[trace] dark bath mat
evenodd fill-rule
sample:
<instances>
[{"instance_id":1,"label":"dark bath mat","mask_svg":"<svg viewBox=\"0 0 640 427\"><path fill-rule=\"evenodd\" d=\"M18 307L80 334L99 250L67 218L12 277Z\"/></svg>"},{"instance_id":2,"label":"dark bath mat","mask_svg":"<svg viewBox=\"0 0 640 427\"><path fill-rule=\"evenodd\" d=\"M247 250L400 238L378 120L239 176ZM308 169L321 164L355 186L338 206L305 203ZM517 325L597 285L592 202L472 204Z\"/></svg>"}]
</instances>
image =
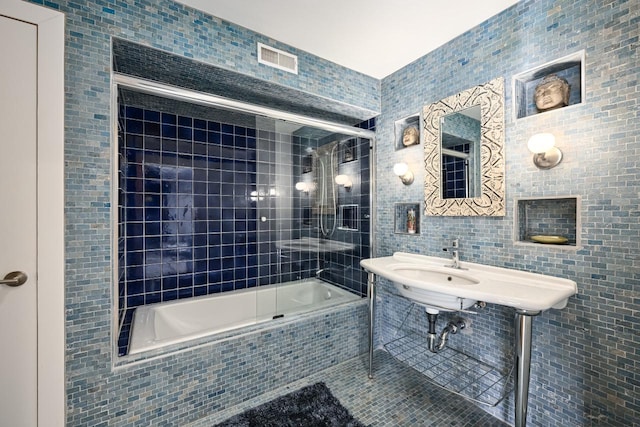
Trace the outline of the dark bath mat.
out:
<instances>
[{"instance_id":1,"label":"dark bath mat","mask_svg":"<svg viewBox=\"0 0 640 427\"><path fill-rule=\"evenodd\" d=\"M367 427L354 418L350 414L331 393L324 383L316 383L263 404L237 415L217 425L216 427Z\"/></svg>"}]
</instances>

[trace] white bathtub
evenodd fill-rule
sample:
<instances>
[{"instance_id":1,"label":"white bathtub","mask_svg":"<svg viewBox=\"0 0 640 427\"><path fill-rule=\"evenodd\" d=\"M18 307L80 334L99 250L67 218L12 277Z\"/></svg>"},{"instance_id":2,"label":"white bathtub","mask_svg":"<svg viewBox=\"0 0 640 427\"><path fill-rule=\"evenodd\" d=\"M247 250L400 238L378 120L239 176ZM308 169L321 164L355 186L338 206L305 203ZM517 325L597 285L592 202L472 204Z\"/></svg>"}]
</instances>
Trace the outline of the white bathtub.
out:
<instances>
[{"instance_id":1,"label":"white bathtub","mask_svg":"<svg viewBox=\"0 0 640 427\"><path fill-rule=\"evenodd\" d=\"M361 299L356 295L317 279L304 280L222 293L199 297L147 305L136 308L133 317L128 354L134 354L254 324L271 320L276 316L283 317Z\"/></svg>"}]
</instances>

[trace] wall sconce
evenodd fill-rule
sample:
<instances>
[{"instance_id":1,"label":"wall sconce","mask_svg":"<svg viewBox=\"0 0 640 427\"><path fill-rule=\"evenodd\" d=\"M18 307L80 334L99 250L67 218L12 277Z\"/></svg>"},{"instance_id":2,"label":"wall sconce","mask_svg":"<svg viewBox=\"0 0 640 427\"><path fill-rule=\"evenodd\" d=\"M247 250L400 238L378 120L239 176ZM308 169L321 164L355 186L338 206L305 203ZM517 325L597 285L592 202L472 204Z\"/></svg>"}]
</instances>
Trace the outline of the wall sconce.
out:
<instances>
[{"instance_id":1,"label":"wall sconce","mask_svg":"<svg viewBox=\"0 0 640 427\"><path fill-rule=\"evenodd\" d=\"M412 184L414 180L414 175L409 169L408 165L405 163L396 163L393 168L394 173L400 178L403 184L408 185Z\"/></svg>"},{"instance_id":2,"label":"wall sconce","mask_svg":"<svg viewBox=\"0 0 640 427\"><path fill-rule=\"evenodd\" d=\"M313 185L306 182L300 181L301 182L297 182L295 185L296 190L301 191L305 193L309 193Z\"/></svg>"},{"instance_id":3,"label":"wall sconce","mask_svg":"<svg viewBox=\"0 0 640 427\"><path fill-rule=\"evenodd\" d=\"M531 152L534 153L533 160L534 164L540 169L550 169L558 165L561 161L563 156L561 151L555 147L555 138L553 134L549 133L540 133L532 136L528 142L528 147Z\"/></svg>"},{"instance_id":4,"label":"wall sconce","mask_svg":"<svg viewBox=\"0 0 640 427\"><path fill-rule=\"evenodd\" d=\"M346 175L340 174L335 177L335 182L336 184L344 186L345 190L350 190L352 186L352 182L350 178Z\"/></svg>"}]
</instances>

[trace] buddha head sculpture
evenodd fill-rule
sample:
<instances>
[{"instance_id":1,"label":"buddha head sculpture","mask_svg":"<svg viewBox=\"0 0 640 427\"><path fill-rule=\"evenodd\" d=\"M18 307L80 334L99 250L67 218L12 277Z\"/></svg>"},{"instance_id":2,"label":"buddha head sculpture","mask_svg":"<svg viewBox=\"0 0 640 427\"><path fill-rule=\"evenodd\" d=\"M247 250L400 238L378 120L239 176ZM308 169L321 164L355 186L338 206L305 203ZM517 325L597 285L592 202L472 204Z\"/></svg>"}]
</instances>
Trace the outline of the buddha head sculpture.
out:
<instances>
[{"instance_id":1,"label":"buddha head sculpture","mask_svg":"<svg viewBox=\"0 0 640 427\"><path fill-rule=\"evenodd\" d=\"M535 88L534 99L538 111L546 111L563 107L568 105L569 103L570 86L567 80L554 74L550 74L545 77L542 80Z\"/></svg>"},{"instance_id":2,"label":"buddha head sculpture","mask_svg":"<svg viewBox=\"0 0 640 427\"><path fill-rule=\"evenodd\" d=\"M403 131L402 142L405 147L417 144L419 143L419 132L416 126L407 126Z\"/></svg>"}]
</instances>

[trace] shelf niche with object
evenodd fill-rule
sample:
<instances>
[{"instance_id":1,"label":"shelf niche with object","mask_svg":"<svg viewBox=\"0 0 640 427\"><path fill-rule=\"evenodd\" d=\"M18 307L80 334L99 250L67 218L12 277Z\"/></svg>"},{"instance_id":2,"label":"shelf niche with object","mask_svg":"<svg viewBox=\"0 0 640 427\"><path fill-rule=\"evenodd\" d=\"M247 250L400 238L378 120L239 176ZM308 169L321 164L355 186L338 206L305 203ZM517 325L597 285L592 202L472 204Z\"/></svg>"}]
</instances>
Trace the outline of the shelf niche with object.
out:
<instances>
[{"instance_id":1,"label":"shelf niche with object","mask_svg":"<svg viewBox=\"0 0 640 427\"><path fill-rule=\"evenodd\" d=\"M552 61L513 76L513 86L514 120L558 110L580 104L585 103L585 51L580 51ZM536 103L536 91L542 91L546 88L552 88L559 84L568 86L566 97L562 104L548 109L543 105L541 110ZM548 96L543 93L539 93L541 98ZM545 101L553 103L552 99ZM540 104L545 104L544 99Z\"/></svg>"},{"instance_id":2,"label":"shelf niche with object","mask_svg":"<svg viewBox=\"0 0 640 427\"><path fill-rule=\"evenodd\" d=\"M394 206L394 230L396 234L420 235L420 203L396 203Z\"/></svg>"},{"instance_id":3,"label":"shelf niche with object","mask_svg":"<svg viewBox=\"0 0 640 427\"><path fill-rule=\"evenodd\" d=\"M577 196L554 196L550 197L530 197L517 198L514 205L514 239L516 244L555 247L561 249L577 250L581 248L581 223L580 218L581 198Z\"/></svg>"}]
</instances>

